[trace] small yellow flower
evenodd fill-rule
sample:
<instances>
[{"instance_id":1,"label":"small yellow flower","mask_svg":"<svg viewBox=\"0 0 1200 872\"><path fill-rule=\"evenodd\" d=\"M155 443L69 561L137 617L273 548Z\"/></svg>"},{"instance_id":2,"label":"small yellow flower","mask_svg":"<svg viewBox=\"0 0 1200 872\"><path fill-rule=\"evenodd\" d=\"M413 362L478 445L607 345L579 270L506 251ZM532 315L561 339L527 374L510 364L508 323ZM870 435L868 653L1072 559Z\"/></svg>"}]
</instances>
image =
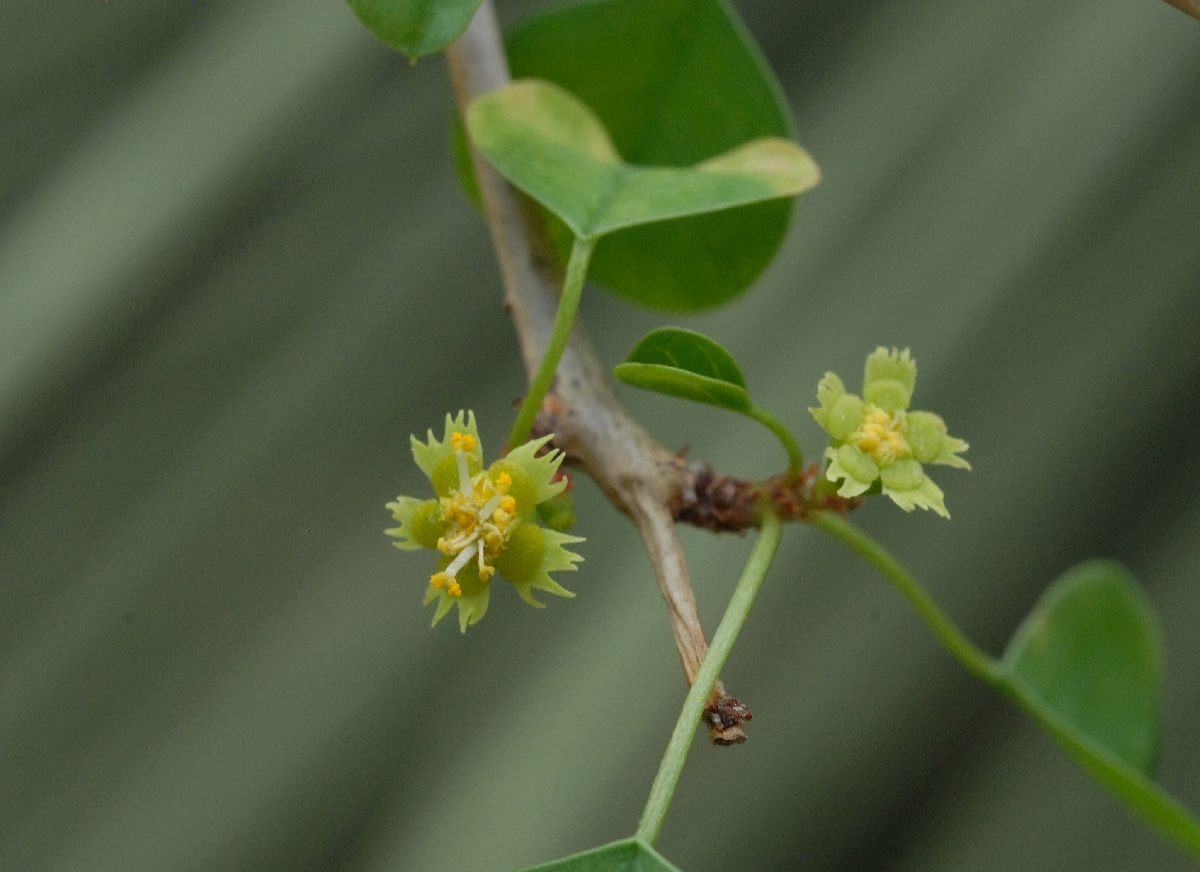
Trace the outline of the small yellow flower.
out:
<instances>
[{"instance_id":1,"label":"small yellow flower","mask_svg":"<svg viewBox=\"0 0 1200 872\"><path fill-rule=\"evenodd\" d=\"M935 413L908 410L915 385L917 369L909 351L878 347L866 360L863 396L846 393L842 380L832 372L826 373L818 385L819 406L809 410L832 439L824 455L829 462L826 475L831 482L841 482L838 492L843 498L864 495L878 480L881 491L907 512L919 507L949 518L942 490L924 473L923 464L940 464L970 470L970 464L958 455L969 448L965 441L948 435L946 423Z\"/></svg>"},{"instance_id":2,"label":"small yellow flower","mask_svg":"<svg viewBox=\"0 0 1200 872\"><path fill-rule=\"evenodd\" d=\"M574 596L550 577L551 572L575 569L582 557L563 546L584 540L538 526L535 508L559 494L567 484L555 478L563 456L559 451L537 454L553 436L547 436L525 443L483 470L482 449L473 413L460 412L454 417L446 416L444 435L439 441L430 430L425 443L412 436L411 444L415 462L432 484L436 498L424 500L403 496L386 505L400 526L385 531L398 540L393 544L401 550L430 549L440 553L439 570L430 576L424 603L437 603L433 620L434 626L457 604L461 631L483 618L489 604L491 579L496 575L513 584L522 598L538 608L543 605L531 595L534 588L567 597Z\"/></svg>"}]
</instances>

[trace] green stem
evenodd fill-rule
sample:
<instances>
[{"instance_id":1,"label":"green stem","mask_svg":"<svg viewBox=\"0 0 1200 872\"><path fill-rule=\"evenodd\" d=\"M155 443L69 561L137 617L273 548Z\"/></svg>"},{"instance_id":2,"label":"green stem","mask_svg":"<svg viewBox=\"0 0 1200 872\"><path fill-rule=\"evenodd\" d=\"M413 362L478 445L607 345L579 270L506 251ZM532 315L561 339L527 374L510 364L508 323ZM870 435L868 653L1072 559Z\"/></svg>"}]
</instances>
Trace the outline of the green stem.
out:
<instances>
[{"instance_id":1,"label":"green stem","mask_svg":"<svg viewBox=\"0 0 1200 872\"><path fill-rule=\"evenodd\" d=\"M543 401L552 384L557 367L568 341L579 304L590 257L595 245L595 238L582 239L577 237L574 241L566 269L563 288L552 329L541 361L515 419L508 440L510 450L527 441Z\"/></svg>"},{"instance_id":2,"label":"green stem","mask_svg":"<svg viewBox=\"0 0 1200 872\"><path fill-rule=\"evenodd\" d=\"M788 455L789 461L788 472L793 475L798 474L803 466L803 454L790 431L776 418L767 411L756 404L752 404L745 414L767 427L780 441Z\"/></svg>"},{"instance_id":3,"label":"green stem","mask_svg":"<svg viewBox=\"0 0 1200 872\"><path fill-rule=\"evenodd\" d=\"M760 533L719 625L684 702L648 797L635 837L647 844L653 844L660 832L696 730L718 676L745 621L779 545L781 534L781 523L773 513L767 512L763 515Z\"/></svg>"},{"instance_id":4,"label":"green stem","mask_svg":"<svg viewBox=\"0 0 1200 872\"><path fill-rule=\"evenodd\" d=\"M812 511L809 516L811 524L840 540L877 569L906 597L943 646L972 674L989 684L1002 688L1005 682L998 662L968 639L939 607L925 590L879 543L838 514L828 511Z\"/></svg>"}]
</instances>

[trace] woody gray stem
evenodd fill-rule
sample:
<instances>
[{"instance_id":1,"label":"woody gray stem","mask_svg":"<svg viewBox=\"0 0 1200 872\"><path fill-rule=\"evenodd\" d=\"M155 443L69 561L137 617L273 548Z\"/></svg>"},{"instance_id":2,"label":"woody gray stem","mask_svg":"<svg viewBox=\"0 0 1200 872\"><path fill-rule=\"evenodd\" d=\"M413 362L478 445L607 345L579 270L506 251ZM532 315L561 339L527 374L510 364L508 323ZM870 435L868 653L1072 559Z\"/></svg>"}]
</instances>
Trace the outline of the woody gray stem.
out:
<instances>
[{"instance_id":1,"label":"woody gray stem","mask_svg":"<svg viewBox=\"0 0 1200 872\"><path fill-rule=\"evenodd\" d=\"M707 648L683 554L673 526L672 506L685 483L686 468L671 451L654 440L628 414L615 395L582 327L576 324L559 364L555 386L542 409L551 407L557 445L590 474L617 507L631 516L646 544L662 594L666 600L685 676L692 682ZM516 328L526 370L531 378L537 370L552 332L562 275L546 245L536 217L525 201L473 150L472 160L488 226L500 266L507 308ZM446 52L458 105L462 110L474 97L507 84L510 77L492 1L484 0L468 29ZM716 741L723 735L739 742L740 724L710 727Z\"/></svg>"}]
</instances>

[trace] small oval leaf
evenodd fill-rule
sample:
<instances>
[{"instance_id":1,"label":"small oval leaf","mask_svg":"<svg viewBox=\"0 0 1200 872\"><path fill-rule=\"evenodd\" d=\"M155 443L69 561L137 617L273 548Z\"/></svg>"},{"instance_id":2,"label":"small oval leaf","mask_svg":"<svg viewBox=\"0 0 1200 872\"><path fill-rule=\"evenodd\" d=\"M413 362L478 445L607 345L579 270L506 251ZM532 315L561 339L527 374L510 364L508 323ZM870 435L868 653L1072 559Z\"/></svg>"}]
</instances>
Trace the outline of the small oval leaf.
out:
<instances>
[{"instance_id":1,"label":"small oval leaf","mask_svg":"<svg viewBox=\"0 0 1200 872\"><path fill-rule=\"evenodd\" d=\"M630 838L577 854L550 863L528 868L524 872L681 872L668 862L650 846L636 839Z\"/></svg>"},{"instance_id":2,"label":"small oval leaf","mask_svg":"<svg viewBox=\"0 0 1200 872\"><path fill-rule=\"evenodd\" d=\"M660 328L646 335L631 352L627 360L613 369L617 378L635 387L745 413L753 406L740 368L728 351L716 342L697 332L680 328Z\"/></svg>"},{"instance_id":3,"label":"small oval leaf","mask_svg":"<svg viewBox=\"0 0 1200 872\"><path fill-rule=\"evenodd\" d=\"M361 0L360 0L348 0L349 5L362 24L384 43L393 49L404 53L413 59L441 51L462 34L470 22L482 0Z\"/></svg>"},{"instance_id":4,"label":"small oval leaf","mask_svg":"<svg viewBox=\"0 0 1200 872\"><path fill-rule=\"evenodd\" d=\"M1065 722L1136 769L1149 773L1156 753L1160 722L1163 661L1157 623L1151 608L1125 568L1112 561L1090 561L1073 568L1053 583L1015 634L1000 664L1004 670Z\"/></svg>"},{"instance_id":5,"label":"small oval leaf","mask_svg":"<svg viewBox=\"0 0 1200 872\"><path fill-rule=\"evenodd\" d=\"M1121 566L1097 560L1077 567L1058 579L1018 630L997 669L998 686L1009 694L1085 771L1193 857L1200 859L1200 823L1195 814L1148 776L1157 744L1158 700L1161 669L1157 626L1152 613Z\"/></svg>"},{"instance_id":6,"label":"small oval leaf","mask_svg":"<svg viewBox=\"0 0 1200 872\"><path fill-rule=\"evenodd\" d=\"M556 84L530 78L515 82L475 99L466 111L466 127L474 145L505 178L563 220L579 238L594 238L623 228L722 210L799 194L819 181L819 170L809 155L796 144L781 138L756 139L690 167L637 167L622 161L600 119L583 103Z\"/></svg>"},{"instance_id":7,"label":"small oval leaf","mask_svg":"<svg viewBox=\"0 0 1200 872\"><path fill-rule=\"evenodd\" d=\"M784 92L728 0L591 0L585 3L553 5L524 19L507 34L506 47L514 79L534 77L555 82L578 97L599 116L624 160L640 166L686 166L760 137L792 137L794 132ZM724 304L746 290L774 257L784 237L792 207L791 199L777 199L734 209L632 227L609 234L597 246L588 275L593 284L639 304L668 311L696 311ZM554 215L547 215L547 231L564 265L575 237ZM456 124L453 142L468 192L473 185L462 124Z\"/></svg>"}]
</instances>

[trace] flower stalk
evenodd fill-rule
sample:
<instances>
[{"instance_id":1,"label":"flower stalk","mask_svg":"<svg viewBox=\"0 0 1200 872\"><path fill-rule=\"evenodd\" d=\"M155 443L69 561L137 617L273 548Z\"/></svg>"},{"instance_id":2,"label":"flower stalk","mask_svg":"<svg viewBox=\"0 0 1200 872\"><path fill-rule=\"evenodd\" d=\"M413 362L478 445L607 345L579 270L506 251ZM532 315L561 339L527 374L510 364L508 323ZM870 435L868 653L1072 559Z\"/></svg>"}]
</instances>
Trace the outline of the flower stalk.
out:
<instances>
[{"instance_id":1,"label":"flower stalk","mask_svg":"<svg viewBox=\"0 0 1200 872\"><path fill-rule=\"evenodd\" d=\"M777 551L781 537L781 521L769 511L762 516L760 532L728 605L684 702L654 781L635 837L651 845L658 837L688 754L697 725L706 706L717 678L727 659Z\"/></svg>"}]
</instances>

